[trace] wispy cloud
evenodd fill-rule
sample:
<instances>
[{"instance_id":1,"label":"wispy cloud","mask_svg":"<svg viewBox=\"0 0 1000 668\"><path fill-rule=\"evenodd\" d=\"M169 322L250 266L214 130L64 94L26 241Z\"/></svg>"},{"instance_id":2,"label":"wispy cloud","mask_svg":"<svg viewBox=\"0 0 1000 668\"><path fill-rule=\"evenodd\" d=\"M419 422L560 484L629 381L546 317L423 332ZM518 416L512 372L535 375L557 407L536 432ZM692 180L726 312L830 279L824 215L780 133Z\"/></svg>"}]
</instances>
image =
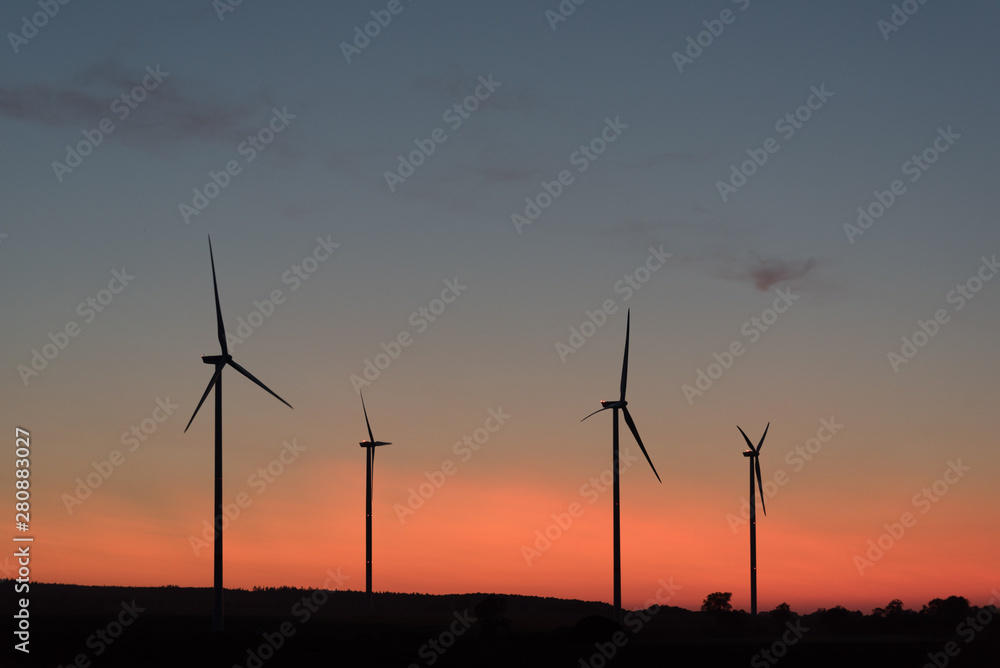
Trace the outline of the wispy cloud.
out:
<instances>
[{"instance_id":1,"label":"wispy cloud","mask_svg":"<svg viewBox=\"0 0 1000 668\"><path fill-rule=\"evenodd\" d=\"M109 139L148 148L161 148L189 139L235 143L244 137L245 131L259 121L261 114L271 103L266 94L259 92L244 100L226 100L217 92L195 81L183 79L163 67L168 76L121 120L119 115L124 105L112 108L115 99L140 84L147 73L145 69L124 68L117 60L108 59L89 66L75 75L66 84L44 83L0 85L0 117L49 127L81 129L95 127L102 118L109 118L123 129L110 135Z\"/></svg>"},{"instance_id":2,"label":"wispy cloud","mask_svg":"<svg viewBox=\"0 0 1000 668\"><path fill-rule=\"evenodd\" d=\"M107 115L109 108L109 100L82 91L52 87L46 84L32 84L18 87L0 86L0 115L16 120L56 127L73 126Z\"/></svg>"},{"instance_id":3,"label":"wispy cloud","mask_svg":"<svg viewBox=\"0 0 1000 668\"><path fill-rule=\"evenodd\" d=\"M803 260L795 260L774 258L768 259L754 257L740 260L730 259L723 259L720 265L716 269L719 276L726 279L745 282L752 285L759 291L768 291L777 285L794 282L801 283L811 278L820 261L813 257Z\"/></svg>"}]
</instances>

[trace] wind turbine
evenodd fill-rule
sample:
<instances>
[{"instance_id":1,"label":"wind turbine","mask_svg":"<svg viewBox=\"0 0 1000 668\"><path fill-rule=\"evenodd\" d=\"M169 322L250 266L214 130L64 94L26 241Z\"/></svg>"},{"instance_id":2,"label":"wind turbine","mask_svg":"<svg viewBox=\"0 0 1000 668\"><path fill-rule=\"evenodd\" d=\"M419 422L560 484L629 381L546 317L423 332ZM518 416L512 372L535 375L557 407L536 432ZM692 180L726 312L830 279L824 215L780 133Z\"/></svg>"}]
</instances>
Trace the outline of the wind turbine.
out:
<instances>
[{"instance_id":1,"label":"wind turbine","mask_svg":"<svg viewBox=\"0 0 1000 668\"><path fill-rule=\"evenodd\" d=\"M369 441L363 441L358 444L366 450L367 472L366 495L366 609L368 614L372 614L373 606L372 579L372 498L374 453L376 447L392 444L389 442L375 441L372 432L363 399L363 393L361 397L369 437Z\"/></svg>"},{"instance_id":2,"label":"wind turbine","mask_svg":"<svg viewBox=\"0 0 1000 668\"><path fill-rule=\"evenodd\" d=\"M627 316L626 338L620 388L620 399L616 401L601 400L602 408L585 417L582 421L598 413L609 409L613 410L613 530L614 555L613 560L614 582L614 620L620 624L622 620L621 603L620 513L619 454L619 427L618 416L619 410L623 413L625 421L646 458L658 481L662 482L641 440L634 422L627 408L626 393L628 365L630 321L630 310Z\"/></svg>"},{"instance_id":3,"label":"wind turbine","mask_svg":"<svg viewBox=\"0 0 1000 668\"><path fill-rule=\"evenodd\" d=\"M213 631L223 631L222 525L223 521L222 481L222 371L227 364L255 383L290 408L289 404L236 362L229 353L220 304L210 235L209 241L217 322L218 338L222 351L222 355L202 355L203 363L215 366L215 371L208 385L184 431L187 431L211 390L215 387L215 483L214 506L214 606Z\"/></svg>"},{"instance_id":4,"label":"wind turbine","mask_svg":"<svg viewBox=\"0 0 1000 668\"><path fill-rule=\"evenodd\" d=\"M751 616L757 616L756 540L756 507L754 478L756 474L757 485L760 490L762 508L766 517L766 508L759 461L759 453L769 428L769 422L756 448L754 446L743 430L738 426L739 431L743 436L750 450L743 451L743 456L749 459L750 467L750 550L751 602Z\"/></svg>"}]
</instances>

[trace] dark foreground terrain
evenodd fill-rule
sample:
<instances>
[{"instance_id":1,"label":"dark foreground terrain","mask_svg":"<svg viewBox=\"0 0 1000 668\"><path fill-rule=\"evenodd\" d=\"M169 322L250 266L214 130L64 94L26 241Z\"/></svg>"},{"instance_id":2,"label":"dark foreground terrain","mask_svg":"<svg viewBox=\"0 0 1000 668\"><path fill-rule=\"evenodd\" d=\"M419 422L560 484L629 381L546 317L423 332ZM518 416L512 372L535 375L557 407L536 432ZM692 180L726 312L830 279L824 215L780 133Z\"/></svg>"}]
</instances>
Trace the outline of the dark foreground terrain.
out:
<instances>
[{"instance_id":1,"label":"dark foreground terrain","mask_svg":"<svg viewBox=\"0 0 1000 668\"><path fill-rule=\"evenodd\" d=\"M479 594L456 595L378 594L375 599L376 614L363 616L363 594L352 591L301 590L288 588L226 591L226 631L218 634L211 632L211 589L91 587L32 583L30 594L30 656L8 647L1 665L105 667L209 667L272 668L282 666L476 666L602 667L635 666L926 666L1000 666L1000 621L991 609L949 609L875 617L836 608L807 615L764 615L754 621L742 612L704 613L671 607L630 613L620 630L610 621L611 609L607 604L561 599ZM7 610L16 610L10 580L2 583Z\"/></svg>"}]
</instances>

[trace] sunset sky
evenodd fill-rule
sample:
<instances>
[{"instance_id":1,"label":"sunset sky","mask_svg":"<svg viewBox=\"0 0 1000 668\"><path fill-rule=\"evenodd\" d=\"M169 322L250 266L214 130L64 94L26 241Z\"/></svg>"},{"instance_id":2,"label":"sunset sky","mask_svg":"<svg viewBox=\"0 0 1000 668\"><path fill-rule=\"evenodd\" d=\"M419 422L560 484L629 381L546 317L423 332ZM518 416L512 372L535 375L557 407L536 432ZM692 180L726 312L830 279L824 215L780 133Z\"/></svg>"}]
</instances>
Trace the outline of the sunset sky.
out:
<instances>
[{"instance_id":1,"label":"sunset sky","mask_svg":"<svg viewBox=\"0 0 1000 668\"><path fill-rule=\"evenodd\" d=\"M682 587L670 604L696 608L710 591L732 591L734 606L749 609L749 530L741 516L750 489L740 425L755 442L771 422L761 456L769 512L758 512L759 607L871 609L899 597L909 609L957 593L982 606L1000 585L998 402L1000 273L996 44L1000 7L986 3L904 3L912 16L888 2L562 2L494 1L271 2L68 3L48 18L35 2L16 0L1 7L0 291L3 419L10 446L3 484L13 491L14 427L31 431L33 579L82 584L212 586L213 403L183 431L213 371L198 356L218 353L207 236L212 238L223 314L235 359L295 407L291 411L231 369L224 374L224 500L241 510L225 530L225 586L320 586L330 568L364 589L364 395L379 448L374 468L375 590L439 593L494 592L600 600L612 597L611 489L611 414L579 419L617 396L627 309L631 309L630 409L663 483L658 483L622 423L622 449L637 459L621 474L624 605L644 607L666 581Z\"/></svg>"}]
</instances>

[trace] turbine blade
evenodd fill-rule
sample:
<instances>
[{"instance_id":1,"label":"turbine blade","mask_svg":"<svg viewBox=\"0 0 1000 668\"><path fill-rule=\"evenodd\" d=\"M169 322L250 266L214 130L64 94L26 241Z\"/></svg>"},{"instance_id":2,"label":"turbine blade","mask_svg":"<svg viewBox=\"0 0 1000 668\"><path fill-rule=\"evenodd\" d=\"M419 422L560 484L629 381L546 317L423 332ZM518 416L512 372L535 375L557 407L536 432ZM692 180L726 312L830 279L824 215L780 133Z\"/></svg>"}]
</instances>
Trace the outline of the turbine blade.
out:
<instances>
[{"instance_id":1,"label":"turbine blade","mask_svg":"<svg viewBox=\"0 0 1000 668\"><path fill-rule=\"evenodd\" d=\"M374 469L375 447L370 447L372 448L368 448L371 464L370 469L371 473L370 476L370 480L371 486L373 486L374 474Z\"/></svg>"},{"instance_id":2,"label":"turbine blade","mask_svg":"<svg viewBox=\"0 0 1000 668\"><path fill-rule=\"evenodd\" d=\"M626 397L627 376L628 368L629 345L630 327L630 308L627 314L626 338L621 379L620 394L620 400L624 401Z\"/></svg>"},{"instance_id":3,"label":"turbine blade","mask_svg":"<svg viewBox=\"0 0 1000 668\"><path fill-rule=\"evenodd\" d=\"M755 468L758 487L760 494L761 505L766 517L766 507L765 502L764 491L762 485L762 480L760 466L759 462L759 458L754 457Z\"/></svg>"},{"instance_id":4,"label":"turbine blade","mask_svg":"<svg viewBox=\"0 0 1000 668\"><path fill-rule=\"evenodd\" d=\"M756 452L756 450L753 445L751 441L747 436L743 430L738 426L737 428L738 428L740 432L743 436L748 446L751 450L751 451Z\"/></svg>"},{"instance_id":5,"label":"turbine blade","mask_svg":"<svg viewBox=\"0 0 1000 668\"><path fill-rule=\"evenodd\" d=\"M228 364L232 365L235 369L283 403L291 409L291 405L271 390L265 385L232 359L230 357Z\"/></svg>"},{"instance_id":6,"label":"turbine blade","mask_svg":"<svg viewBox=\"0 0 1000 668\"><path fill-rule=\"evenodd\" d=\"M209 235L210 254L213 278L213 284L215 300L217 320L218 337L223 355L228 355L228 349L221 311L221 307L217 285L215 265L210 236Z\"/></svg>"},{"instance_id":7,"label":"turbine blade","mask_svg":"<svg viewBox=\"0 0 1000 668\"><path fill-rule=\"evenodd\" d=\"M631 417L627 408L621 408L626 422L637 442L641 450L659 482L662 482L641 440L634 422Z\"/></svg>"},{"instance_id":8,"label":"turbine blade","mask_svg":"<svg viewBox=\"0 0 1000 668\"><path fill-rule=\"evenodd\" d=\"M769 421L766 427L765 431L761 438L756 450L759 453L769 428Z\"/></svg>"},{"instance_id":9,"label":"turbine blade","mask_svg":"<svg viewBox=\"0 0 1000 668\"><path fill-rule=\"evenodd\" d=\"M194 412L184 430L185 434L197 413L215 384L221 371L221 367L217 365L215 372L212 377Z\"/></svg>"},{"instance_id":10,"label":"turbine blade","mask_svg":"<svg viewBox=\"0 0 1000 668\"><path fill-rule=\"evenodd\" d=\"M366 410L363 398L363 393L360 393L363 406L363 409L366 420L366 424L368 431L369 437L369 441L373 443L375 442L372 432Z\"/></svg>"},{"instance_id":11,"label":"turbine blade","mask_svg":"<svg viewBox=\"0 0 1000 668\"><path fill-rule=\"evenodd\" d=\"M602 408L595 411L587 416L581 420L581 422L596 414L605 410L609 410L611 408L609 407L602 407Z\"/></svg>"}]
</instances>

